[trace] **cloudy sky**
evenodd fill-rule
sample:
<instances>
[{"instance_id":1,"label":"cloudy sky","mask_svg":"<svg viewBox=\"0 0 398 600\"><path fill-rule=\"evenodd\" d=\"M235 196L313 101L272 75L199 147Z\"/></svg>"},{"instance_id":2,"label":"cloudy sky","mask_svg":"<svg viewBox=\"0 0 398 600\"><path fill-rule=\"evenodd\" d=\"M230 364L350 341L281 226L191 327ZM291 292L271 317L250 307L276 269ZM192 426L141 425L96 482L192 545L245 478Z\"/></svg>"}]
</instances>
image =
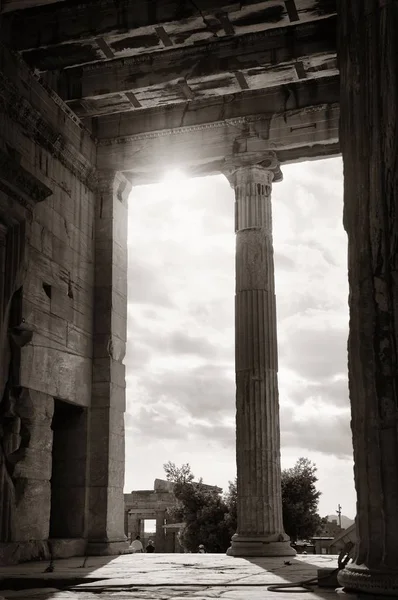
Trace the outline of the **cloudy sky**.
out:
<instances>
[{"instance_id":1,"label":"cloudy sky","mask_svg":"<svg viewBox=\"0 0 398 600\"><path fill-rule=\"evenodd\" d=\"M162 464L169 460L178 463L189 462L196 476L223 487L235 476L234 387L234 257L233 192L223 175L188 180L175 172L166 174L162 184L132 188L129 207L129 294L127 366L126 463L126 491L152 488L154 479L164 476ZM309 457L319 466L320 514L334 514L339 502L345 515L353 518L355 510L347 380L346 344L348 325L346 255L346 236L342 226L342 161L338 158L283 167L284 181L273 186L274 239L278 325L282 468L292 466L299 456Z\"/></svg>"}]
</instances>

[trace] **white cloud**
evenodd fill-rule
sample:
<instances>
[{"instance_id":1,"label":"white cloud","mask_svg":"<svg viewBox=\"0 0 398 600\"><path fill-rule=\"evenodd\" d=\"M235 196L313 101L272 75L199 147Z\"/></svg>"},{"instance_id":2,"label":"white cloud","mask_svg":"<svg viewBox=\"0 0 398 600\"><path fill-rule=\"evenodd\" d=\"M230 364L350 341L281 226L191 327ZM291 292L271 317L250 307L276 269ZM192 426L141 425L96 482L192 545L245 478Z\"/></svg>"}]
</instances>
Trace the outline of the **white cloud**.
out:
<instances>
[{"instance_id":1,"label":"white cloud","mask_svg":"<svg viewBox=\"0 0 398 600\"><path fill-rule=\"evenodd\" d=\"M235 470L234 429L234 255L233 192L223 176L190 180L173 180L160 185L133 189L130 200L129 229L129 308L127 366L128 399L126 423L127 429L127 489L149 487L154 478L163 476L162 464L168 460L191 463L197 475L225 487ZM342 172L340 159L284 166L284 182L273 186L274 239L278 322L282 457L315 456L324 470L329 463L336 466L333 477L339 478L337 464L344 470L348 514L354 514L352 472L346 466L352 464L348 404L346 342L348 326L346 256L346 237L342 227ZM337 500L336 492L322 472L320 479L330 499L322 499L323 512L332 512Z\"/></svg>"}]
</instances>

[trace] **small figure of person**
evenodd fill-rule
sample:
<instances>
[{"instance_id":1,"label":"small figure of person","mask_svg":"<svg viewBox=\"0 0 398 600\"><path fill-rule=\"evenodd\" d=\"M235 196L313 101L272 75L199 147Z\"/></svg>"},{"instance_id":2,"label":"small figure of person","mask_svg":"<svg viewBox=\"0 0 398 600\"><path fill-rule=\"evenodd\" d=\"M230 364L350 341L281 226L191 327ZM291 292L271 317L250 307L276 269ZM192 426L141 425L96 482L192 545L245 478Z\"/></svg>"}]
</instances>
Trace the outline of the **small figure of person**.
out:
<instances>
[{"instance_id":1,"label":"small figure of person","mask_svg":"<svg viewBox=\"0 0 398 600\"><path fill-rule=\"evenodd\" d=\"M137 535L135 540L131 543L130 548L131 549L133 553L143 553L143 546L139 535Z\"/></svg>"},{"instance_id":2,"label":"small figure of person","mask_svg":"<svg viewBox=\"0 0 398 600\"><path fill-rule=\"evenodd\" d=\"M146 553L153 553L155 552L155 548L152 540L149 540L147 545L146 548Z\"/></svg>"},{"instance_id":3,"label":"small figure of person","mask_svg":"<svg viewBox=\"0 0 398 600\"><path fill-rule=\"evenodd\" d=\"M206 553L206 552L205 548L203 544L200 544L198 547L198 553L202 553L200 554Z\"/></svg>"}]
</instances>

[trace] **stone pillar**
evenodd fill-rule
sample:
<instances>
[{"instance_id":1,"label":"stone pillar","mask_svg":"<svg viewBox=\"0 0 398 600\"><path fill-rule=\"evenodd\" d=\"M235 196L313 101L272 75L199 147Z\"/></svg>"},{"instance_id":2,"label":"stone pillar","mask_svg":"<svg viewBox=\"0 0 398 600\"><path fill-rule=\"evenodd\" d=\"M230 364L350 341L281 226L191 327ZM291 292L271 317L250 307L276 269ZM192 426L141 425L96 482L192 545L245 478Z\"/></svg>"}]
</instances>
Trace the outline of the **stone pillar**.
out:
<instances>
[{"instance_id":1,"label":"stone pillar","mask_svg":"<svg viewBox=\"0 0 398 600\"><path fill-rule=\"evenodd\" d=\"M166 550L166 546L165 531L163 527L165 520L165 511L161 511L156 514L156 532L155 545L155 549L157 553L164 553Z\"/></svg>"},{"instance_id":2,"label":"stone pillar","mask_svg":"<svg viewBox=\"0 0 398 600\"><path fill-rule=\"evenodd\" d=\"M145 534L145 519L140 519L140 529L139 534L141 538L141 540L144 544Z\"/></svg>"},{"instance_id":3,"label":"stone pillar","mask_svg":"<svg viewBox=\"0 0 398 600\"><path fill-rule=\"evenodd\" d=\"M129 520L130 526L129 524L130 536L130 540L132 541L138 537L136 536L141 534L141 519L137 518L136 516L132 515Z\"/></svg>"},{"instance_id":4,"label":"stone pillar","mask_svg":"<svg viewBox=\"0 0 398 600\"><path fill-rule=\"evenodd\" d=\"M90 411L90 467L88 554L116 554L128 548L124 532L124 454L125 368L123 362L125 354L127 310L127 202L131 184L122 174L109 171L99 172L95 219L95 271L92 404Z\"/></svg>"},{"instance_id":5,"label":"stone pillar","mask_svg":"<svg viewBox=\"0 0 398 600\"><path fill-rule=\"evenodd\" d=\"M271 204L271 191L274 174L281 176L275 156L271 155L260 164L234 167L229 178L235 189L236 268L235 343L236 381L237 473L238 493L238 526L228 553L234 556L286 556L295 554L284 531L282 516L280 450L279 411L277 368L276 306L275 302Z\"/></svg>"},{"instance_id":6,"label":"stone pillar","mask_svg":"<svg viewBox=\"0 0 398 600\"><path fill-rule=\"evenodd\" d=\"M177 532L174 530L165 530L165 533L164 552L167 553L183 552L182 548L177 549Z\"/></svg>"},{"instance_id":7,"label":"stone pillar","mask_svg":"<svg viewBox=\"0 0 398 600\"><path fill-rule=\"evenodd\" d=\"M352 418L351 422L354 454L354 470L357 499L356 534L357 539L355 560L338 577L346 591L363 592L367 598L398 595L398 318L398 223L397 219L398 193L397 145L398 139L398 3L389 1L353 0L339 3L339 55L341 98L340 140L344 165L344 224L348 237L348 253L350 328L348 346L349 387Z\"/></svg>"}]
</instances>

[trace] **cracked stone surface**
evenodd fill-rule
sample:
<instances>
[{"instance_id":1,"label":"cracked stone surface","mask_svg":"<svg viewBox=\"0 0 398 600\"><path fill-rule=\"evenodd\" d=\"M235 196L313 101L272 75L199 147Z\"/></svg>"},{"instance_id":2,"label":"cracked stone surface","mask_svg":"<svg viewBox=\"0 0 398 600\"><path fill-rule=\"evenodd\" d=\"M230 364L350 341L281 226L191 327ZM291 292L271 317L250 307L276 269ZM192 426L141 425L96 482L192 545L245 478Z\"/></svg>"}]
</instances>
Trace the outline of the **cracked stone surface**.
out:
<instances>
[{"instance_id":1,"label":"cracked stone surface","mask_svg":"<svg viewBox=\"0 0 398 600\"><path fill-rule=\"evenodd\" d=\"M319 567L337 567L337 557L315 555L290 559L287 566L285 558L264 558L242 559L213 554L202 555L192 554L167 554L141 555L135 554L116 557L83 557L55 561L53 573L43 573L49 564L42 562L0 568L0 592L5 600L13 598L39 598L43 600L129 600L133 598L148 600L172 600L186 599L205 600L217 598L225 600L248 600L267 599L283 600L287 597L294 600L302 597L302 591L281 591L275 599L275 592L268 590L269 585L295 583L315 577ZM334 590L316 588L307 594L308 600L319 598L334 600L338 598ZM2 589L7 584L8 588L23 587L23 580L27 581L25 589Z\"/></svg>"}]
</instances>

